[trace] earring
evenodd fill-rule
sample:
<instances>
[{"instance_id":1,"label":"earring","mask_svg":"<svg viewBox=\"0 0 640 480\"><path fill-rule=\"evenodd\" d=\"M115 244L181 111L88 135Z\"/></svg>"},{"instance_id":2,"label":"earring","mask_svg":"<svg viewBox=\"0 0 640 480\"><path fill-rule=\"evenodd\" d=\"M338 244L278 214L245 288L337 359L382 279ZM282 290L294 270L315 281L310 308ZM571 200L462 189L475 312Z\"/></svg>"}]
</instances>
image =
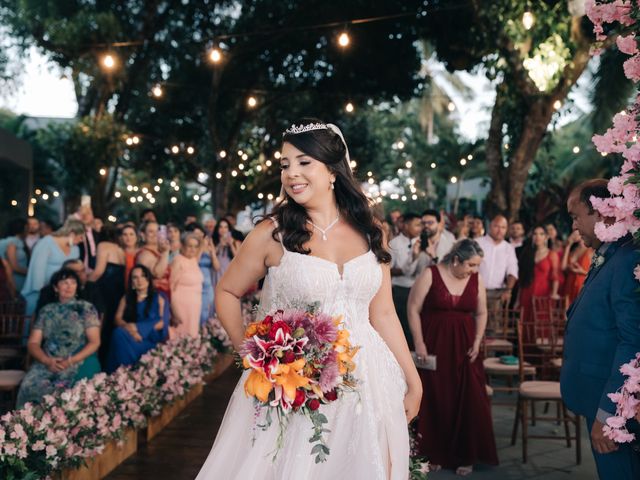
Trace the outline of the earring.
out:
<instances>
[{"instance_id":1,"label":"earring","mask_svg":"<svg viewBox=\"0 0 640 480\"><path fill-rule=\"evenodd\" d=\"M74 243L72 238L71 237L70 235L68 238L68 245L69 247L73 247Z\"/></svg>"},{"instance_id":2,"label":"earring","mask_svg":"<svg viewBox=\"0 0 640 480\"><path fill-rule=\"evenodd\" d=\"M331 183L330 181L330 186L331 190L334 190L335 189L333 180Z\"/></svg>"}]
</instances>

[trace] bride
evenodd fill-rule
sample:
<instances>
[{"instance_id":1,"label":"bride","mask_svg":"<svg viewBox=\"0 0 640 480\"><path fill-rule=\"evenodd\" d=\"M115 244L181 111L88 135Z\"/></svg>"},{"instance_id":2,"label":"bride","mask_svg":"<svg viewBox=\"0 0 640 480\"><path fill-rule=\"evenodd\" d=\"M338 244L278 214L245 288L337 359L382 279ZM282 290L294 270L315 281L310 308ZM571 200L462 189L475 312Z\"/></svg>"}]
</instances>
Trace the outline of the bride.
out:
<instances>
[{"instance_id":1,"label":"bride","mask_svg":"<svg viewBox=\"0 0 640 480\"><path fill-rule=\"evenodd\" d=\"M217 313L237 350L245 337L239 297L266 274L258 317L289 306L319 302L321 312L343 316L352 344L361 347L354 359L356 364L357 392L345 393L336 401L320 407L328 422L327 445L331 451L324 463L315 463L309 439L313 434L311 423L304 415L292 414L280 448L274 460L279 428L276 421L266 431L259 427L264 423L263 414L243 390L248 371L243 374L232 396L213 447L196 480L237 479L291 480L348 478L355 480L407 480L409 464L409 440L407 424L418 412L422 395L421 382L414 365L392 301L389 263L391 259L380 227L374 219L367 199L351 172L348 151L342 134L336 126L313 119L304 119L284 132L280 164L284 199L268 219L261 222L248 236L216 288Z\"/></svg>"}]
</instances>

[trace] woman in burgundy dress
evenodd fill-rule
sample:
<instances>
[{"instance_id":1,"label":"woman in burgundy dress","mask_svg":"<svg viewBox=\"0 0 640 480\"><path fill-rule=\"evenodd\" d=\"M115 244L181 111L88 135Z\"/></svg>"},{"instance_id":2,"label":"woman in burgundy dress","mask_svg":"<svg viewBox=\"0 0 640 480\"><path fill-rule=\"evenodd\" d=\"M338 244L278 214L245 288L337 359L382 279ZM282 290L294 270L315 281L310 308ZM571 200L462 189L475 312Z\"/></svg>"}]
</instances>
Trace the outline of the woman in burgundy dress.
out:
<instances>
[{"instance_id":1,"label":"woman in burgundy dress","mask_svg":"<svg viewBox=\"0 0 640 480\"><path fill-rule=\"evenodd\" d=\"M490 404L485 387L485 375L479 351L487 320L486 292L477 272L484 252L474 240L465 239L457 242L439 264L426 269L416 281L409 296L408 313L418 361L425 358L427 354L436 356L436 370L420 369L424 394L420 412L418 416L419 452L427 457L435 470L442 467L456 470L458 475L469 475L477 463L496 465L498 461L493 430Z\"/></svg>"}]
</instances>

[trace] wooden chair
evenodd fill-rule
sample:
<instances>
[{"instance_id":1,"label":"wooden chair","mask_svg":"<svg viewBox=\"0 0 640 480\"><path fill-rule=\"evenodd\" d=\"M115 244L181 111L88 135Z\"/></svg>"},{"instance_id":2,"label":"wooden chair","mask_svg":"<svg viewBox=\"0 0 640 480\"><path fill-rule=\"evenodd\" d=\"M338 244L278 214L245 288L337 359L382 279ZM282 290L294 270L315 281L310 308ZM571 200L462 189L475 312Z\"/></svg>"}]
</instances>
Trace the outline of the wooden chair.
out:
<instances>
[{"instance_id":1,"label":"wooden chair","mask_svg":"<svg viewBox=\"0 0 640 480\"><path fill-rule=\"evenodd\" d=\"M514 385L514 379L518 378L520 374L520 362L515 365L508 365L501 362L500 358L496 357L488 357L483 360L484 371L487 376L487 382L492 388L494 392L501 391L511 393L518 392L518 387ZM515 326L517 322L523 314L521 309L510 309L505 307L504 312L504 319L505 331L509 335L513 335L509 332L515 332ZM522 367L525 377L534 378L537 370L530 364L525 362ZM498 386L490 382L493 377L501 378L506 382L506 386Z\"/></svg>"},{"instance_id":2,"label":"wooden chair","mask_svg":"<svg viewBox=\"0 0 640 480\"><path fill-rule=\"evenodd\" d=\"M22 365L26 355L26 348L23 343L24 328L30 317L20 314L0 314L0 369L12 362Z\"/></svg>"},{"instance_id":3,"label":"wooden chair","mask_svg":"<svg viewBox=\"0 0 640 480\"><path fill-rule=\"evenodd\" d=\"M581 464L580 416L569 413L561 398L559 381L543 380L526 380L526 370L519 365L519 372L520 384L518 390L518 399L512 434L512 445L516 444L517 432L520 424L522 429L522 447L523 463L527 462L527 448L529 439L564 439L569 449L572 441L576 442L576 463ZM549 362L559 350L558 341L560 337L560 333L564 331L564 322L550 319L549 323L541 324L521 319L517 322L518 346L522 359L544 371ZM530 435L528 428L529 419L535 426L535 421L546 421L564 424L564 436L540 435ZM557 407L557 413L555 417L543 416L536 416L534 403L539 401L555 403ZM539 338L545 338L549 341L540 349ZM575 435L571 437L570 430L570 423L575 426ZM533 415L529 418L528 413L530 407Z\"/></svg>"},{"instance_id":4,"label":"wooden chair","mask_svg":"<svg viewBox=\"0 0 640 480\"><path fill-rule=\"evenodd\" d=\"M508 302L496 302L493 307L488 309L488 315L487 326L482 346L485 357L496 356L496 354L505 354L509 355L513 354L515 338L515 331L510 322Z\"/></svg>"},{"instance_id":5,"label":"wooden chair","mask_svg":"<svg viewBox=\"0 0 640 480\"><path fill-rule=\"evenodd\" d=\"M5 314L24 314L26 305L23 299L17 299L19 300L1 301L0 304L0 315Z\"/></svg>"}]
</instances>

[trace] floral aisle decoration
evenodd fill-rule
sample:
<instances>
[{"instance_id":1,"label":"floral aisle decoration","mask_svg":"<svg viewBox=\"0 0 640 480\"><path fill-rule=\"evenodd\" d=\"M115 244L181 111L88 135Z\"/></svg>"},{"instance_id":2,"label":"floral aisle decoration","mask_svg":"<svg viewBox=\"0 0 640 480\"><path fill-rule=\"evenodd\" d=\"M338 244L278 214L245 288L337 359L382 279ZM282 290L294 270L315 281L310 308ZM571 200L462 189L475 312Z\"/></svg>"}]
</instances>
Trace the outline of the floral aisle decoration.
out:
<instances>
[{"instance_id":1,"label":"floral aisle decoration","mask_svg":"<svg viewBox=\"0 0 640 480\"><path fill-rule=\"evenodd\" d=\"M33 480L46 478L58 470L78 468L86 464L87 460L101 453L109 441L122 440L127 429L145 427L148 418L158 415L163 407L182 397L192 388L202 382L203 375L212 368L218 353L215 346L218 342L215 327L207 324L199 338L181 337L160 345L144 355L134 367L121 367L110 375L101 373L90 379L83 379L70 388L44 397L40 405L26 404L22 409L7 413L0 418L0 478L8 480Z\"/></svg>"},{"instance_id":2,"label":"floral aisle decoration","mask_svg":"<svg viewBox=\"0 0 640 480\"><path fill-rule=\"evenodd\" d=\"M264 412L265 424L256 426L266 431L276 415L280 429L275 454L280 450L286 425L292 413L299 413L308 416L313 426L313 434L309 441L312 445L311 452L317 464L325 461L330 452L324 440L324 434L329 432L326 426L328 420L320 410L321 405L328 404L336 400L345 393L356 391L357 381L353 374L356 367L353 358L359 349L350 344L349 331L345 329L341 317L333 317L317 311L314 307L303 309L279 310L261 320L249 324L245 332L245 339L239 352L245 369L250 371L244 385L246 394L255 399L257 413Z\"/></svg>"},{"instance_id":3,"label":"floral aisle decoration","mask_svg":"<svg viewBox=\"0 0 640 480\"><path fill-rule=\"evenodd\" d=\"M615 241L629 234L633 235L636 242L640 244L640 144L637 139L640 134L640 93L628 109L615 115L613 119L613 126L602 135L594 135L593 141L598 151L605 155L611 153L621 154L624 159L620 174L610 179L608 186L611 198L603 199L591 198L592 205L602 215L615 220L611 222L597 222L594 232L603 243ZM623 28L624 33L617 36L616 45L620 51L630 56L624 63L625 76L635 82L640 81L640 53L638 31L640 16L640 2L629 0L601 1L587 0L586 11L594 26L594 30L598 41L607 40L604 24L618 22ZM635 358L620 367L620 371L627 377L620 390L607 396L616 404L616 414L608 419L603 429L606 436L620 443L632 442L636 437L626 429L627 421L635 416L640 415L640 352ZM634 277L640 282L640 264L634 268Z\"/></svg>"}]
</instances>

